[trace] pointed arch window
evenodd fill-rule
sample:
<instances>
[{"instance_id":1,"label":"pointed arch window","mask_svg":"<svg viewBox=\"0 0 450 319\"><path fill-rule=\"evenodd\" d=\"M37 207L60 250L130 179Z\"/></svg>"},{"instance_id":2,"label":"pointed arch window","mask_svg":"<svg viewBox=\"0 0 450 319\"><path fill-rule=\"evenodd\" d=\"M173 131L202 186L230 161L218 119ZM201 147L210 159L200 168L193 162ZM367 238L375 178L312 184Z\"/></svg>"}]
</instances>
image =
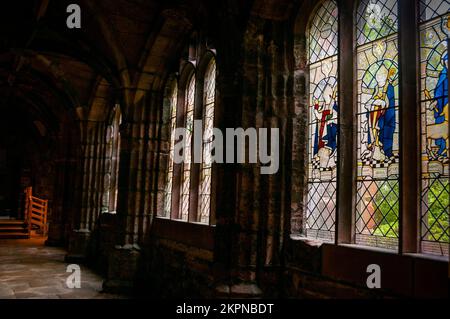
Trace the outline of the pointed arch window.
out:
<instances>
[{"instance_id":1,"label":"pointed arch window","mask_svg":"<svg viewBox=\"0 0 450 319\"><path fill-rule=\"evenodd\" d=\"M213 149L216 100L216 71L215 50L205 47L205 54L198 65L191 61L184 61L188 64L181 65L181 75L166 86L166 96L164 100L163 125L161 132L162 146L167 152L167 161L161 161L164 179L161 179L160 194L158 198L158 208L157 217L183 222L210 225L214 224L213 206L214 208L213 158L215 150Z\"/></svg>"},{"instance_id":2,"label":"pointed arch window","mask_svg":"<svg viewBox=\"0 0 450 319\"><path fill-rule=\"evenodd\" d=\"M324 1L318 8L315 14L312 18L308 36L309 93L309 118L308 181L307 202L304 219L303 230L305 236L316 238L326 241L334 241L336 206L337 153L338 133L337 125L339 108L337 103L338 77L338 10L336 1Z\"/></svg>"},{"instance_id":3,"label":"pointed arch window","mask_svg":"<svg viewBox=\"0 0 450 319\"><path fill-rule=\"evenodd\" d=\"M203 121L203 131L202 160L200 173L198 212L197 222L208 224L210 222L211 200L212 170L212 151L214 122L215 100L216 78L216 67L215 60L212 59L207 68L205 73L204 90Z\"/></svg>"},{"instance_id":4,"label":"pointed arch window","mask_svg":"<svg viewBox=\"0 0 450 319\"><path fill-rule=\"evenodd\" d=\"M421 216L420 228L421 252L448 256L449 248L449 195L450 189L449 180L448 97L448 38L450 34L450 1L419 0L420 58L420 80L421 128L421 157L422 161L421 180Z\"/></svg>"},{"instance_id":5,"label":"pointed arch window","mask_svg":"<svg viewBox=\"0 0 450 319\"><path fill-rule=\"evenodd\" d=\"M307 195L303 216L298 216L298 210L292 210L292 231L294 236L300 232L307 237L344 244L353 244L383 248L404 253L419 253L449 256L450 166L448 111L448 38L450 34L450 0L416 0L409 3L392 0L361 0L353 2L322 1L317 7L306 32L307 45L306 56L303 55L303 33L295 39L294 54L299 71L295 76L301 89L305 77L308 102ZM305 175L303 169L293 172L293 176L302 188ZM338 40L338 26L347 31L353 28L352 41L346 35ZM347 143L339 143L338 119L346 126L341 128ZM343 156L340 166L342 176L337 172L338 152ZM303 104L303 90L299 90L299 110ZM303 22L299 18L296 31L303 32ZM293 160L303 156L303 149L299 148ZM298 205L305 199L293 196L294 204ZM338 20L338 8L345 17ZM347 19L353 13L354 20ZM293 130L301 129L301 124ZM340 98L338 92L344 92Z\"/></svg>"},{"instance_id":6,"label":"pointed arch window","mask_svg":"<svg viewBox=\"0 0 450 319\"><path fill-rule=\"evenodd\" d=\"M181 204L179 212L178 219L185 221L189 220L190 197L191 177L192 151L192 144L194 124L195 89L196 84L195 75L191 75L190 79L186 88L185 95L185 121L186 135L184 138L184 157L182 166L181 199Z\"/></svg>"},{"instance_id":7,"label":"pointed arch window","mask_svg":"<svg viewBox=\"0 0 450 319\"><path fill-rule=\"evenodd\" d=\"M170 134L169 132L170 141L169 152L166 175L164 197L164 203L162 213L160 217L168 218L171 216L172 204L172 190L173 186L174 164L174 153L175 137L175 133L177 118L178 85L174 80L169 97L169 124Z\"/></svg>"},{"instance_id":8,"label":"pointed arch window","mask_svg":"<svg viewBox=\"0 0 450 319\"><path fill-rule=\"evenodd\" d=\"M396 0L361 0L357 9L356 28L357 54L356 58L357 68L357 125L358 129L357 152L357 192L355 226L355 239L357 244L394 249L398 249L399 226L399 111L398 18L398 5Z\"/></svg>"}]
</instances>

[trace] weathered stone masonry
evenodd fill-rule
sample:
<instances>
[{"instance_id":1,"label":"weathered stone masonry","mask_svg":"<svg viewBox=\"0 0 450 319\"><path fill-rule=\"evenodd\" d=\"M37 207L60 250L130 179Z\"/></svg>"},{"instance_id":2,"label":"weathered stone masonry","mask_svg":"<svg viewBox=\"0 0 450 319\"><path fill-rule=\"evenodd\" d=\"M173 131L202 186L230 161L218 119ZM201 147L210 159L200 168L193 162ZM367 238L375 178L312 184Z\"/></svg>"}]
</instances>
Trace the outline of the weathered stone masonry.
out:
<instances>
[{"instance_id":1,"label":"weathered stone masonry","mask_svg":"<svg viewBox=\"0 0 450 319\"><path fill-rule=\"evenodd\" d=\"M446 274L449 263L398 255L374 254L345 245L352 242L350 226L354 205L354 146L355 124L351 117L354 112L353 59L352 18L355 1L339 0L341 38L339 103L345 106L340 113L340 156L348 160L339 162L338 245L323 244L298 238L302 229L307 183L308 98L307 33L309 18L318 3L312 0L222 0L218 1L186 0L174 5L155 0L118 2L79 0L84 13L83 29L69 31L59 28L60 13L70 1L63 0L45 7L45 1L35 1L37 10L29 10L30 20L42 22L26 26L28 31L16 38L4 34L6 53L0 53L0 91L13 93L8 101L31 113L47 127L49 135L40 138L50 145L43 156L33 159L33 176L37 193L50 199L51 211L48 244L68 247L67 261L87 263L106 277L103 287L105 291L134 293L140 296L161 297L215 297L370 298L445 295L441 281L431 279L433 289L427 290L421 274L429 272ZM261 175L259 164L214 164L212 183L212 226L157 218L163 207L170 138L168 120L170 83L177 80L179 103L183 103L184 91L190 74L195 73L197 84L194 118L201 118L204 74L207 62L214 58L217 67L214 127L221 128L280 128L280 169L276 175ZM399 272L398 284L376 292L365 288L365 265L376 261L385 267L387 279ZM194 186L199 177L199 166L194 166ZM7 86L12 64L17 70ZM404 12L402 19L411 19L412 13ZM25 50L9 50L16 45ZM183 118L179 115L178 124L183 125ZM180 180L179 169L173 177Z\"/></svg>"}]
</instances>

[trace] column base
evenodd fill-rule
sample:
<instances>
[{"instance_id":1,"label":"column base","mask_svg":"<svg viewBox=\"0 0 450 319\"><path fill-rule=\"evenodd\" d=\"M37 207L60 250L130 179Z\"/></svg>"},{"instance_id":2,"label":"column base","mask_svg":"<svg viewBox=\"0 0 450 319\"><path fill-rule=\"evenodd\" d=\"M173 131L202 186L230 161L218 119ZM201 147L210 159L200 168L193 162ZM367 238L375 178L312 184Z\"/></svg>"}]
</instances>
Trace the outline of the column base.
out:
<instances>
[{"instance_id":1,"label":"column base","mask_svg":"<svg viewBox=\"0 0 450 319\"><path fill-rule=\"evenodd\" d=\"M262 298L263 292L256 283L241 283L239 284L222 284L216 285L215 290L216 297L221 298L243 299L252 298Z\"/></svg>"},{"instance_id":2,"label":"column base","mask_svg":"<svg viewBox=\"0 0 450 319\"><path fill-rule=\"evenodd\" d=\"M136 279L139 267L139 264L141 257L140 247L136 245L127 245L123 246L116 246L109 257L107 278L103 284L103 291L108 293L123 294L132 294L135 290Z\"/></svg>"},{"instance_id":3,"label":"column base","mask_svg":"<svg viewBox=\"0 0 450 319\"><path fill-rule=\"evenodd\" d=\"M51 247L60 247L64 246L63 231L63 226L59 224L51 224L49 230L48 234L47 239L45 242L45 245Z\"/></svg>"},{"instance_id":4,"label":"column base","mask_svg":"<svg viewBox=\"0 0 450 319\"><path fill-rule=\"evenodd\" d=\"M65 257L65 261L69 263L84 263L87 261L91 232L86 229L82 229L78 230L73 230L71 236L70 234L68 253Z\"/></svg>"}]
</instances>

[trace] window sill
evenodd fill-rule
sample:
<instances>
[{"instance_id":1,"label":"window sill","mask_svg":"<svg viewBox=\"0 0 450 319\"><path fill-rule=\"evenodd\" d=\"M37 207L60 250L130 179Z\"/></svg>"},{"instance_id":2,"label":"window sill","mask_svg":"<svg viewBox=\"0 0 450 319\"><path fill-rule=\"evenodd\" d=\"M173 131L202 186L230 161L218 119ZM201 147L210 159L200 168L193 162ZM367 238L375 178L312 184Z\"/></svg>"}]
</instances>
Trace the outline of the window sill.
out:
<instances>
[{"instance_id":1,"label":"window sill","mask_svg":"<svg viewBox=\"0 0 450 319\"><path fill-rule=\"evenodd\" d=\"M380 266L382 277L382 284L381 288L403 296L426 297L438 297L448 295L447 284L443 279L448 277L448 260L437 256L432 256L421 254L405 254L401 255L394 251L372 247L368 247L357 245L339 245L330 244L323 245L321 253L322 259L322 267L321 271L322 275L331 279L355 284L361 287L367 287L366 282L368 277L367 266L374 264Z\"/></svg>"},{"instance_id":2,"label":"window sill","mask_svg":"<svg viewBox=\"0 0 450 319\"><path fill-rule=\"evenodd\" d=\"M357 250L361 250L370 252L379 253L397 256L406 256L414 258L427 260L441 262L449 262L449 257L430 254L420 253L409 253L399 254L398 251L389 249L370 246L366 246L355 244L336 244L333 242L326 241L314 238L306 237L300 235L292 234L290 236L291 240L295 241L299 241L304 243L309 246L318 248L324 245L336 246L345 247Z\"/></svg>"},{"instance_id":3,"label":"window sill","mask_svg":"<svg viewBox=\"0 0 450 319\"><path fill-rule=\"evenodd\" d=\"M185 221L173 220L166 218L158 218L160 217L154 219L153 228L153 236L156 237L176 241L194 247L212 251L214 248L214 227L206 224L198 223L190 223Z\"/></svg>"},{"instance_id":4,"label":"window sill","mask_svg":"<svg viewBox=\"0 0 450 319\"><path fill-rule=\"evenodd\" d=\"M350 248L357 250L362 250L370 252L379 253L397 256L401 256L400 255L397 250L394 250L383 248L371 246L366 246L355 244L341 244L337 245L340 246Z\"/></svg>"},{"instance_id":5,"label":"window sill","mask_svg":"<svg viewBox=\"0 0 450 319\"><path fill-rule=\"evenodd\" d=\"M318 248L322 246L324 244L333 244L332 242L328 242L314 238L306 237L299 235L291 234L290 236L291 240L296 241L302 242L309 246Z\"/></svg>"},{"instance_id":6,"label":"window sill","mask_svg":"<svg viewBox=\"0 0 450 319\"><path fill-rule=\"evenodd\" d=\"M449 257L447 256L442 256L429 254L421 253L405 253L404 256L408 256L416 259L420 259L432 261L443 262L449 262Z\"/></svg>"},{"instance_id":7,"label":"window sill","mask_svg":"<svg viewBox=\"0 0 450 319\"><path fill-rule=\"evenodd\" d=\"M180 223L196 225L209 227L213 227L216 225L205 224L207 223L195 222L191 222L183 220L177 219L173 219L169 217L166 217L156 216L155 220L156 219Z\"/></svg>"}]
</instances>

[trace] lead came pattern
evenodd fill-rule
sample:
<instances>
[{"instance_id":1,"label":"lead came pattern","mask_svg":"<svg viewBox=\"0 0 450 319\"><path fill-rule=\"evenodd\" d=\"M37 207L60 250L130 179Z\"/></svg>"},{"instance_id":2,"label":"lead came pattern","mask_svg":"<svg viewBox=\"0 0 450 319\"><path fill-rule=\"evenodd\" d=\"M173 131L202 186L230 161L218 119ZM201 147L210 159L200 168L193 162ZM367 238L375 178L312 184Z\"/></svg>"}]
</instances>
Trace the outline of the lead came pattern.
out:
<instances>
[{"instance_id":1,"label":"lead came pattern","mask_svg":"<svg viewBox=\"0 0 450 319\"><path fill-rule=\"evenodd\" d=\"M195 78L196 77L192 76L188 84L186 95L186 112L185 116L186 130L186 135L184 151L183 170L182 180L181 195L181 209L179 215L179 219L183 221L188 221L189 215L190 189L190 177L192 157L192 152L191 148L192 144L194 113L195 82Z\"/></svg>"},{"instance_id":2,"label":"lead came pattern","mask_svg":"<svg viewBox=\"0 0 450 319\"><path fill-rule=\"evenodd\" d=\"M309 59L310 65L319 61L338 54L338 15L337 6L335 1L325 1L317 11L315 16L311 23L309 39Z\"/></svg>"},{"instance_id":3,"label":"lead came pattern","mask_svg":"<svg viewBox=\"0 0 450 319\"><path fill-rule=\"evenodd\" d=\"M381 247L391 249L398 249L399 220L399 185L398 181L399 167L399 119L398 115L399 99L398 74L397 13L397 1L388 0L386 1L362 1L358 9L357 29L358 41L357 53L358 105L358 142L357 195L355 225L356 243L365 245Z\"/></svg>"},{"instance_id":4,"label":"lead came pattern","mask_svg":"<svg viewBox=\"0 0 450 319\"><path fill-rule=\"evenodd\" d=\"M202 161L200 185L199 196L199 213L198 222L208 224L210 220L211 200L211 186L212 164L212 160L211 156L213 137L214 117L215 95L216 67L214 60L212 60L205 75L205 102L203 118L204 131L203 138L203 157Z\"/></svg>"},{"instance_id":5,"label":"lead came pattern","mask_svg":"<svg viewBox=\"0 0 450 319\"><path fill-rule=\"evenodd\" d=\"M310 93L309 122L309 158L308 181L308 193L304 229L304 234L308 237L318 238L325 241L334 241L336 204L336 193L338 126L337 122L339 109L337 92L338 84L337 72L338 68L337 52L338 16L336 1L326 1L318 9L312 21L309 36L309 51L310 63L309 68L310 80L309 89Z\"/></svg>"},{"instance_id":6,"label":"lead came pattern","mask_svg":"<svg viewBox=\"0 0 450 319\"><path fill-rule=\"evenodd\" d=\"M397 13L398 7L397 0L361 0L360 4L357 11L357 21L356 25L357 37L357 45L360 46L386 37L393 34L397 33L398 27L398 17Z\"/></svg>"},{"instance_id":7,"label":"lead came pattern","mask_svg":"<svg viewBox=\"0 0 450 319\"><path fill-rule=\"evenodd\" d=\"M449 245L449 156L448 123L448 51L447 46L450 26L449 13L450 5L449 1L420 0L420 52L421 90L422 178L421 211L421 248L423 252L440 255L448 255Z\"/></svg>"},{"instance_id":8,"label":"lead came pattern","mask_svg":"<svg viewBox=\"0 0 450 319\"><path fill-rule=\"evenodd\" d=\"M420 0L419 3L420 22L424 22L429 21L438 17L448 14L450 7L450 0Z\"/></svg>"},{"instance_id":9,"label":"lead came pattern","mask_svg":"<svg viewBox=\"0 0 450 319\"><path fill-rule=\"evenodd\" d=\"M167 172L165 194L163 212L163 218L170 218L171 212L172 197L173 177L173 171L174 165L173 161L175 140L176 117L177 115L177 86L175 82L170 99L170 145L168 163L168 168Z\"/></svg>"}]
</instances>

